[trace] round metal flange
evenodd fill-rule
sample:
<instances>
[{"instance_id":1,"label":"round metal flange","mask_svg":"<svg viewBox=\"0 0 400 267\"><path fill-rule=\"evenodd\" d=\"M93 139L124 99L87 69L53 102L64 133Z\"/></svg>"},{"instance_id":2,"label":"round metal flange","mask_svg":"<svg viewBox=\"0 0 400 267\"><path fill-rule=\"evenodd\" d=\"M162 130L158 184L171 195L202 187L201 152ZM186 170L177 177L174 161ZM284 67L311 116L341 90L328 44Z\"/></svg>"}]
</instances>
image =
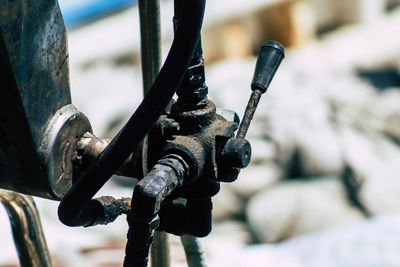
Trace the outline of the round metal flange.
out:
<instances>
[{"instance_id":1,"label":"round metal flange","mask_svg":"<svg viewBox=\"0 0 400 267\"><path fill-rule=\"evenodd\" d=\"M58 200L62 198L72 185L73 169L73 160L76 156L77 144L80 138L87 132L93 132L88 118L84 114L80 112L71 104L68 104L58 110L48 124L39 150L45 165L47 169L48 181L51 193L53 198Z\"/></svg>"}]
</instances>

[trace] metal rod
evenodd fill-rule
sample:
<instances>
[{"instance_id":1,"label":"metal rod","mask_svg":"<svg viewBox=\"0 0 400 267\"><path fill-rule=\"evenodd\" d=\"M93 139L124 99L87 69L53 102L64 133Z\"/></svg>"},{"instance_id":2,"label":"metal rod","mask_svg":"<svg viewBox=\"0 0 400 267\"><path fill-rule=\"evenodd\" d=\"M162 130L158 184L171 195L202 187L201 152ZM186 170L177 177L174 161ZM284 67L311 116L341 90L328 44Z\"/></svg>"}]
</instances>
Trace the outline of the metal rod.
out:
<instances>
[{"instance_id":1,"label":"metal rod","mask_svg":"<svg viewBox=\"0 0 400 267\"><path fill-rule=\"evenodd\" d=\"M168 234L164 232L156 231L155 230L154 237L151 249L151 263L152 267L169 267L170 265L170 251L168 239Z\"/></svg>"},{"instance_id":2,"label":"metal rod","mask_svg":"<svg viewBox=\"0 0 400 267\"><path fill-rule=\"evenodd\" d=\"M32 197L6 190L0 189L0 202L2 202L8 214L11 224L12 231L21 266L24 267L49 267L53 266L42 228L38 211Z\"/></svg>"},{"instance_id":3,"label":"metal rod","mask_svg":"<svg viewBox=\"0 0 400 267\"><path fill-rule=\"evenodd\" d=\"M204 249L204 247L200 239L197 238L193 236L187 235L182 235L181 238L181 242L184 248L185 253L188 266L189 267L207 267L205 254Z\"/></svg>"},{"instance_id":4,"label":"metal rod","mask_svg":"<svg viewBox=\"0 0 400 267\"><path fill-rule=\"evenodd\" d=\"M160 69L161 61L161 45L160 22L160 5L159 0L139 0L140 29L141 33L141 58L142 66L143 84L143 88L144 96L148 92L156 77Z\"/></svg>"},{"instance_id":5,"label":"metal rod","mask_svg":"<svg viewBox=\"0 0 400 267\"><path fill-rule=\"evenodd\" d=\"M236 136L238 138L243 138L245 137L259 102L262 94L266 92L271 82L285 55L284 49L281 44L275 41L268 41L261 46L259 55L257 59L256 67L254 73L251 85L252 93L245 111L243 118Z\"/></svg>"},{"instance_id":6,"label":"metal rod","mask_svg":"<svg viewBox=\"0 0 400 267\"><path fill-rule=\"evenodd\" d=\"M139 0L140 29L141 31L141 58L142 66L143 88L143 95L146 95L154 81L160 69L161 55L161 45L160 22L160 5L159 0ZM168 238L167 234L163 232L155 231L154 235L154 239L151 250L151 261L153 267L170 267L169 249ZM143 140L142 153L142 162L143 176L146 175L149 167L147 163L147 154L148 144L147 137Z\"/></svg>"},{"instance_id":7,"label":"metal rod","mask_svg":"<svg viewBox=\"0 0 400 267\"><path fill-rule=\"evenodd\" d=\"M253 90L249 100L238 131L236 137L239 138L245 138L247 132L249 127L252 120L258 104L260 100L262 93L260 90L256 89L254 90Z\"/></svg>"}]
</instances>

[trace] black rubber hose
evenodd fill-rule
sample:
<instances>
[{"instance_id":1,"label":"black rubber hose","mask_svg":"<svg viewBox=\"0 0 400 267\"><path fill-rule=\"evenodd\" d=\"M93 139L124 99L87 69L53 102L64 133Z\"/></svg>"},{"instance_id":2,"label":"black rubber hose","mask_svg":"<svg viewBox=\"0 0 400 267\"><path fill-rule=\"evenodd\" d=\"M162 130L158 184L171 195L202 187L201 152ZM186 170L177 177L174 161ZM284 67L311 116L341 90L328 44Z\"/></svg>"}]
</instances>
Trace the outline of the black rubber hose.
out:
<instances>
[{"instance_id":1,"label":"black rubber hose","mask_svg":"<svg viewBox=\"0 0 400 267\"><path fill-rule=\"evenodd\" d=\"M132 200L132 209L127 212L127 219L129 227L125 252L124 267L143 267L147 266L148 262L149 251L152 243L154 230L159 226L159 219L157 214L160 208L162 201L176 188L182 185L185 176L187 171L187 166L183 159L176 155L168 155L157 162L147 176L144 177L135 187Z\"/></svg>"},{"instance_id":2,"label":"black rubber hose","mask_svg":"<svg viewBox=\"0 0 400 267\"><path fill-rule=\"evenodd\" d=\"M191 0L184 3L184 10L180 24L176 31L174 40L166 60L150 90L140 105L120 132L114 138L111 142L96 160L83 172L81 176L73 185L62 200L59 206L58 213L59 219L65 224L69 226L91 226L96 219L97 214L91 207L91 199L108 180L124 161L137 147L167 106L170 100L178 88L185 74L197 44L202 24L205 5L205 0Z\"/></svg>"}]
</instances>

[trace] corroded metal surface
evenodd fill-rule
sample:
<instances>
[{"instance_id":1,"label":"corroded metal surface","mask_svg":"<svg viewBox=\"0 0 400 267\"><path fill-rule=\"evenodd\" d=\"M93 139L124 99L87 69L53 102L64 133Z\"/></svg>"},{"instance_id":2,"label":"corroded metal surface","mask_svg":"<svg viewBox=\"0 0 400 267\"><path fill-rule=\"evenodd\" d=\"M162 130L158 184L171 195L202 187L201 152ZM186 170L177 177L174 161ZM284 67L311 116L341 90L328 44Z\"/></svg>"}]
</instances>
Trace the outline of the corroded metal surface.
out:
<instances>
[{"instance_id":1,"label":"corroded metal surface","mask_svg":"<svg viewBox=\"0 0 400 267\"><path fill-rule=\"evenodd\" d=\"M49 188L46 190L51 194L51 198L60 200L72 185L73 173L73 165L77 152L77 145L78 141L83 134L92 131L90 123L86 116L79 112L71 103L58 110L48 124L46 130L43 135L42 143L38 151L39 156L43 162L47 170L47 180Z\"/></svg>"},{"instance_id":2,"label":"corroded metal surface","mask_svg":"<svg viewBox=\"0 0 400 267\"><path fill-rule=\"evenodd\" d=\"M98 225L100 224L105 225L112 222L119 216L122 214L126 214L131 208L131 198L124 198L116 199L110 196L104 196L94 199L89 203L92 207L92 211L99 214L96 219L90 226Z\"/></svg>"},{"instance_id":3,"label":"corroded metal surface","mask_svg":"<svg viewBox=\"0 0 400 267\"><path fill-rule=\"evenodd\" d=\"M49 252L46 243L37 209L32 197L5 190L0 190L0 200L6 209L10 220L15 244L19 255L20 263L22 267L51 267L52 265Z\"/></svg>"},{"instance_id":4,"label":"corroded metal surface","mask_svg":"<svg viewBox=\"0 0 400 267\"><path fill-rule=\"evenodd\" d=\"M68 53L66 39L66 31L58 4L56 0L37 1L33 0L19 0L15 1L0 1L0 31L15 80L17 88L5 88L9 90L18 90L27 121L36 147L40 146L41 139L48 121L56 111L65 105L71 103L69 87Z\"/></svg>"},{"instance_id":5,"label":"corroded metal surface","mask_svg":"<svg viewBox=\"0 0 400 267\"><path fill-rule=\"evenodd\" d=\"M161 202L172 193L174 189L182 185L185 176L187 172L187 166L182 158L176 155L169 155L159 160L158 162L142 180L135 187L132 199L132 209L128 212L127 217L129 228L127 236L128 238L126 249L126 254L124 262L124 267L142 267L147 266L148 260L148 255L153 239L153 232L159 225L160 220L157 214L161 207ZM159 253L164 252L164 255L157 254L157 264L165 265L169 263L169 258L166 254L165 247L159 249Z\"/></svg>"},{"instance_id":6,"label":"corroded metal surface","mask_svg":"<svg viewBox=\"0 0 400 267\"><path fill-rule=\"evenodd\" d=\"M90 131L90 125L85 116L70 106L71 100L69 82L68 55L66 31L57 0L51 0L27 1L17 0L15 1L0 1L0 152L0 188L53 199L60 199L69 188L71 183L72 173L71 155L75 149L75 142L86 131Z\"/></svg>"},{"instance_id":7,"label":"corroded metal surface","mask_svg":"<svg viewBox=\"0 0 400 267\"><path fill-rule=\"evenodd\" d=\"M257 107L263 93L259 90L253 90L247 106L244 114L238 131L236 137L239 138L244 138L246 135L248 129L255 113Z\"/></svg>"},{"instance_id":8,"label":"corroded metal surface","mask_svg":"<svg viewBox=\"0 0 400 267\"><path fill-rule=\"evenodd\" d=\"M86 211L88 203L93 197L109 179L112 175L123 163L139 146L141 142L165 110L179 86L182 79L189 64L198 40L203 18L205 0L192 0L185 3L185 10L184 23L177 30L169 53L166 60L150 90L146 95L142 102L125 125L96 160L83 172L63 198L60 204L58 211L59 218L65 225L74 226L90 225L94 220L94 214Z\"/></svg>"},{"instance_id":9,"label":"corroded metal surface","mask_svg":"<svg viewBox=\"0 0 400 267\"><path fill-rule=\"evenodd\" d=\"M76 166L75 171L75 177L79 177L80 173L87 168L88 168L91 163L97 159L110 142L111 140L98 137L87 131L77 143L77 153L75 159L74 165ZM141 147L131 155L114 174L128 177L139 178L143 177L142 170L140 153Z\"/></svg>"}]
</instances>

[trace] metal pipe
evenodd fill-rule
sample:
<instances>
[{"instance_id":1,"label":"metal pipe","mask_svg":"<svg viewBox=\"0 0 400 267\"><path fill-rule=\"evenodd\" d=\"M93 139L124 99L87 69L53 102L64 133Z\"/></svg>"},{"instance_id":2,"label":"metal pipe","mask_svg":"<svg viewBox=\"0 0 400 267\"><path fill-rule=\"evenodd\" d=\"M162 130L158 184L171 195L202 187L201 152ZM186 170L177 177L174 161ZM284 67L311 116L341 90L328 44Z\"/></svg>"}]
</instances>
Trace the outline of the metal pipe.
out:
<instances>
[{"instance_id":1,"label":"metal pipe","mask_svg":"<svg viewBox=\"0 0 400 267\"><path fill-rule=\"evenodd\" d=\"M205 254L203 245L200 239L197 238L193 236L187 235L182 235L180 239L182 244L184 248L185 253L188 266L189 267L207 267Z\"/></svg>"},{"instance_id":2,"label":"metal pipe","mask_svg":"<svg viewBox=\"0 0 400 267\"><path fill-rule=\"evenodd\" d=\"M159 0L139 0L140 31L141 37L141 61L142 65L143 87L144 95L146 95L154 81L160 69L161 63L161 51L160 16L160 5Z\"/></svg>"},{"instance_id":3,"label":"metal pipe","mask_svg":"<svg viewBox=\"0 0 400 267\"><path fill-rule=\"evenodd\" d=\"M170 249L168 241L168 236L167 232L155 231L154 235L154 239L151 248L150 253L151 251L151 263L152 267L169 267L170 265Z\"/></svg>"},{"instance_id":4,"label":"metal pipe","mask_svg":"<svg viewBox=\"0 0 400 267\"><path fill-rule=\"evenodd\" d=\"M2 202L8 214L11 224L12 231L21 266L24 267L51 267L52 265L51 259L42 228L38 211L32 197L6 190L0 189L0 202Z\"/></svg>"},{"instance_id":5,"label":"metal pipe","mask_svg":"<svg viewBox=\"0 0 400 267\"><path fill-rule=\"evenodd\" d=\"M139 0L139 7L141 39L141 58L142 66L143 88L143 95L145 96L149 90L151 85L159 72L161 59L161 45L160 22L160 5L159 0ZM153 267L169 267L170 265L168 237L167 233L156 231L154 234L154 238L151 249L151 261ZM147 137L143 139L142 152L142 163L143 177L146 175L148 170L147 157L148 144Z\"/></svg>"},{"instance_id":6,"label":"metal pipe","mask_svg":"<svg viewBox=\"0 0 400 267\"><path fill-rule=\"evenodd\" d=\"M90 226L96 219L97 215L88 204L92 198L109 179L116 170L120 167L123 162L136 148L168 105L172 97L178 88L188 67L196 46L199 36L203 18L205 5L205 0L193 0L189 1L185 1L185 12L180 26L177 30L170 51L164 64L151 88L140 105L120 132L115 137L94 163L85 170L65 196L61 202L58 211L59 218L65 224L69 226Z\"/></svg>"}]
</instances>

